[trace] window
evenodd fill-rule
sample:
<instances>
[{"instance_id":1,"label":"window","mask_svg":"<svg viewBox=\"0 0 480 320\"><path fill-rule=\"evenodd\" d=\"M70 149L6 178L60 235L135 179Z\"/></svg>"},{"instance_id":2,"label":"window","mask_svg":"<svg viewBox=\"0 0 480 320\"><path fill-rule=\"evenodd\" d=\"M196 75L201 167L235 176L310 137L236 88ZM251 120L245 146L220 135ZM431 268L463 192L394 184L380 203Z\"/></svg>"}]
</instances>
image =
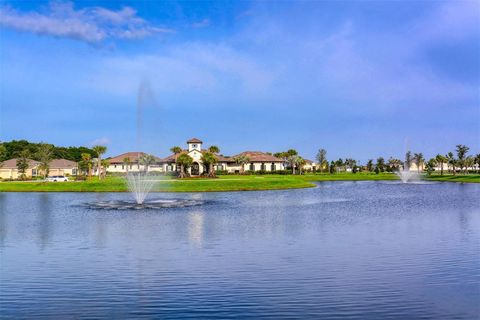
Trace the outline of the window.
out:
<instances>
[{"instance_id":1,"label":"window","mask_svg":"<svg viewBox=\"0 0 480 320\"><path fill-rule=\"evenodd\" d=\"M255 171L255 167L253 163L251 163L249 167L250 172L251 171Z\"/></svg>"},{"instance_id":2,"label":"window","mask_svg":"<svg viewBox=\"0 0 480 320\"><path fill-rule=\"evenodd\" d=\"M126 169L123 167L125 167L122 163L122 170Z\"/></svg>"},{"instance_id":3,"label":"window","mask_svg":"<svg viewBox=\"0 0 480 320\"><path fill-rule=\"evenodd\" d=\"M271 165L271 171L275 171L276 169L275 170L275 165L273 162Z\"/></svg>"},{"instance_id":4,"label":"window","mask_svg":"<svg viewBox=\"0 0 480 320\"><path fill-rule=\"evenodd\" d=\"M32 176L37 176L37 169L32 169Z\"/></svg>"},{"instance_id":5,"label":"window","mask_svg":"<svg viewBox=\"0 0 480 320\"><path fill-rule=\"evenodd\" d=\"M117 168L117 165L115 163L114 168Z\"/></svg>"},{"instance_id":6,"label":"window","mask_svg":"<svg viewBox=\"0 0 480 320\"><path fill-rule=\"evenodd\" d=\"M77 175L77 168L73 168L72 171L72 175Z\"/></svg>"},{"instance_id":7,"label":"window","mask_svg":"<svg viewBox=\"0 0 480 320\"><path fill-rule=\"evenodd\" d=\"M261 165L261 169L262 171L266 171L266 167L265 163L262 163Z\"/></svg>"},{"instance_id":8,"label":"window","mask_svg":"<svg viewBox=\"0 0 480 320\"><path fill-rule=\"evenodd\" d=\"M192 148L196 149L194 148L197 148L197 144L193 144L192 147Z\"/></svg>"}]
</instances>

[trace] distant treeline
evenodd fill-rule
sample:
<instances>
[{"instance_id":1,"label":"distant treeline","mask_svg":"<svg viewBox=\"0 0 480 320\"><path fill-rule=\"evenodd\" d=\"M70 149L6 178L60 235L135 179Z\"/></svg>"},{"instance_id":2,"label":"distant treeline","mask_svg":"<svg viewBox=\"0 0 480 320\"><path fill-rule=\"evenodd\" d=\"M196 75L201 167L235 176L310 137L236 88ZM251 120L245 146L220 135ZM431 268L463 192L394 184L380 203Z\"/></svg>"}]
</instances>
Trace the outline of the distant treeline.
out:
<instances>
[{"instance_id":1,"label":"distant treeline","mask_svg":"<svg viewBox=\"0 0 480 320\"><path fill-rule=\"evenodd\" d=\"M44 145L44 143L34 143L24 140L13 140L9 142L4 142L0 143L0 150L3 150L0 153L0 162L10 159L19 157L24 150L28 150L31 158L35 160L41 160L37 159L38 151L40 145ZM53 153L52 158L57 159L61 158L66 159L73 161L78 162L82 160L81 154L86 153L90 154L92 158L97 157L97 153L91 149L83 146L77 147L72 146L66 147L56 146L52 144L48 144L53 147Z\"/></svg>"}]
</instances>

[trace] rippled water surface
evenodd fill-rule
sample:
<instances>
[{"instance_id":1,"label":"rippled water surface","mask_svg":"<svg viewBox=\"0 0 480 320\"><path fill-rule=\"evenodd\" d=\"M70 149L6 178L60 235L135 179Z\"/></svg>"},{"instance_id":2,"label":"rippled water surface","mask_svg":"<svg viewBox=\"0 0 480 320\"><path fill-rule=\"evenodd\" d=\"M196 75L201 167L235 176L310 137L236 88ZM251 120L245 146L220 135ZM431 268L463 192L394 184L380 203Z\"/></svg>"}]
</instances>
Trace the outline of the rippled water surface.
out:
<instances>
[{"instance_id":1,"label":"rippled water surface","mask_svg":"<svg viewBox=\"0 0 480 320\"><path fill-rule=\"evenodd\" d=\"M480 315L480 209L478 185L446 183L405 185L391 182L334 182L319 184L317 188L285 191L181 194L154 194L152 198L202 200L201 206L140 210L97 210L80 205L84 203L126 200L129 194L57 193L0 193L0 317L5 318L174 318L242 318L401 319L477 319Z\"/></svg>"}]
</instances>

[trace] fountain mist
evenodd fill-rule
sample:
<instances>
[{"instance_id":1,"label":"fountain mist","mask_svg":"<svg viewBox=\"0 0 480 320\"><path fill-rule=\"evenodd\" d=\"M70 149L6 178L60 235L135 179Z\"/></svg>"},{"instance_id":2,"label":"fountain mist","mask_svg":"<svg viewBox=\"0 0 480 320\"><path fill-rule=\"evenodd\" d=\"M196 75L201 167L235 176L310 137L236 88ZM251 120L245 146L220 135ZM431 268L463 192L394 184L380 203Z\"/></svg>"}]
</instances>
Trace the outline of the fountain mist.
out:
<instances>
[{"instance_id":1,"label":"fountain mist","mask_svg":"<svg viewBox=\"0 0 480 320\"><path fill-rule=\"evenodd\" d=\"M126 177L128 189L132 194L137 204L143 204L146 198L158 181L148 173L148 164L143 171L127 173ZM143 110L146 104L154 104L155 102L154 96L149 83L145 78L140 84L138 91L137 100L137 147L141 148L142 142L143 118ZM137 155L138 167L140 170L140 154Z\"/></svg>"},{"instance_id":2,"label":"fountain mist","mask_svg":"<svg viewBox=\"0 0 480 320\"><path fill-rule=\"evenodd\" d=\"M137 204L143 204L146 198L157 182L157 180L152 177L147 171L143 171L136 173L128 173L126 177L128 189L132 194Z\"/></svg>"},{"instance_id":3,"label":"fountain mist","mask_svg":"<svg viewBox=\"0 0 480 320\"><path fill-rule=\"evenodd\" d=\"M409 140L405 139L405 159L404 164L402 169L401 167L397 173L396 171L396 175L400 178L403 183L407 183L410 181L415 180L419 180L420 178L420 174L416 172L410 170L411 158L411 153L408 149L408 141Z\"/></svg>"}]
</instances>

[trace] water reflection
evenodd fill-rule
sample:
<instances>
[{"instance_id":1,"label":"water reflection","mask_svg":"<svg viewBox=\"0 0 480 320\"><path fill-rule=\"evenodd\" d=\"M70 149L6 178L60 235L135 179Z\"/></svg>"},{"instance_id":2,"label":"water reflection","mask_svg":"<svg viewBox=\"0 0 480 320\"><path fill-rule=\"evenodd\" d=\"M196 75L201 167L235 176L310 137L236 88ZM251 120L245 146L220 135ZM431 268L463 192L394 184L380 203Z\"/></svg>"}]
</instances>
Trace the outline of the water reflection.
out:
<instances>
[{"instance_id":1,"label":"water reflection","mask_svg":"<svg viewBox=\"0 0 480 320\"><path fill-rule=\"evenodd\" d=\"M38 229L38 236L39 240L38 243L42 250L47 246L53 232L53 222L51 217L52 213L52 195L49 193L41 193L38 197L38 201L37 205L38 207L38 223L37 221Z\"/></svg>"},{"instance_id":2,"label":"water reflection","mask_svg":"<svg viewBox=\"0 0 480 320\"><path fill-rule=\"evenodd\" d=\"M0 246L3 247L4 245L7 234L7 214L6 210L7 204L7 195L4 193L0 193Z\"/></svg>"},{"instance_id":3,"label":"water reflection","mask_svg":"<svg viewBox=\"0 0 480 320\"><path fill-rule=\"evenodd\" d=\"M188 214L188 235L190 243L194 245L195 247L200 248L202 247L204 234L204 211L196 209Z\"/></svg>"},{"instance_id":4,"label":"water reflection","mask_svg":"<svg viewBox=\"0 0 480 320\"><path fill-rule=\"evenodd\" d=\"M479 186L448 184L408 185L388 183L364 182L360 183L323 183L316 189L279 191L190 194L155 194L158 198L202 201L200 206L137 210L94 210L78 205L84 203L129 200L129 194L77 194L71 193L27 194L9 193L0 195L1 290L2 294L1 313L4 318L158 318L165 319L188 318L228 318L417 319L476 319L479 314L478 302L480 298L478 247L480 236Z\"/></svg>"}]
</instances>

